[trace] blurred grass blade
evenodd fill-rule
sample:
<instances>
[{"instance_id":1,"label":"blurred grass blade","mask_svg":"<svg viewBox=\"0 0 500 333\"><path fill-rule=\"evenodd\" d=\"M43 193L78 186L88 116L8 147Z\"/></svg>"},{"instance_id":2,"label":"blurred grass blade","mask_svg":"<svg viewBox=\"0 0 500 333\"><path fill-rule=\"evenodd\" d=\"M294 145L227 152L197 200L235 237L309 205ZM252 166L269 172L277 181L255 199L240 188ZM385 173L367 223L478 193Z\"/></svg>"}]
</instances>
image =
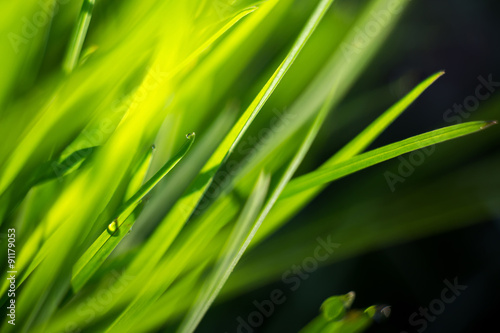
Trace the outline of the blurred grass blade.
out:
<instances>
[{"instance_id":1,"label":"blurred grass blade","mask_svg":"<svg viewBox=\"0 0 500 333\"><path fill-rule=\"evenodd\" d=\"M387 318L390 314L390 307L384 306L371 306L363 311L357 310L349 310L354 298L354 293L353 292L340 296L333 296L324 301L321 307L321 314L318 316L298 333L356 333L363 332L375 321L379 321Z\"/></svg>"},{"instance_id":2,"label":"blurred grass blade","mask_svg":"<svg viewBox=\"0 0 500 333\"><path fill-rule=\"evenodd\" d=\"M429 132L379 148L352 158L344 162L306 174L291 181L283 193L283 198L288 197L300 192L308 190L313 187L327 183L371 166L412 151L466 135L479 131L497 123L495 122L475 121L447 127Z\"/></svg>"},{"instance_id":3,"label":"blurred grass blade","mask_svg":"<svg viewBox=\"0 0 500 333\"><path fill-rule=\"evenodd\" d=\"M76 66L80 55L81 51L88 29L91 20L93 8L94 8L95 0L83 0L82 8L80 12L78 20L74 30L64 63L63 67L64 71L68 74L72 72Z\"/></svg>"},{"instance_id":4,"label":"blurred grass blade","mask_svg":"<svg viewBox=\"0 0 500 333\"><path fill-rule=\"evenodd\" d=\"M190 134L185 143L180 149L175 156L170 159L153 177L140 187L138 191L118 209L117 217L109 223L114 225L118 232L110 234L109 230L104 230L101 234L76 263L74 267L72 282L74 290L79 290L84 284L99 267L133 226L135 221L124 223L140 202L144 196L148 194L163 178L167 174L172 170L189 151L195 139L195 134ZM21 285L47 256L51 239L50 237L44 246L38 250L36 255L27 268L23 272L18 284ZM18 269L23 270L23 263L27 260L19 260ZM39 242L39 237L34 237L31 243L35 243ZM33 252L37 247L33 245L27 248ZM42 225L36 232L43 232ZM1 287L5 288L6 284Z\"/></svg>"},{"instance_id":5,"label":"blurred grass blade","mask_svg":"<svg viewBox=\"0 0 500 333\"><path fill-rule=\"evenodd\" d=\"M270 182L270 175L261 174L237 222L221 254L222 254L202 288L200 294L178 330L179 333L190 333L194 331L226 282L229 276L245 251L253 236L250 231L257 216L264 202Z\"/></svg>"},{"instance_id":6,"label":"blurred grass blade","mask_svg":"<svg viewBox=\"0 0 500 333\"><path fill-rule=\"evenodd\" d=\"M80 290L120 242L133 226L135 221L124 223L137 206L142 198L150 192L163 178L166 175L173 169L188 152L193 144L195 139L195 133L187 134L187 141L173 157L151 178L119 209L117 218L110 223L116 230L105 230L93 244L88 249L77 262L74 267L72 281L73 289L76 291Z\"/></svg>"},{"instance_id":7,"label":"blurred grass blade","mask_svg":"<svg viewBox=\"0 0 500 333\"><path fill-rule=\"evenodd\" d=\"M41 171L40 175L36 177L33 183L35 185L58 177L60 178L65 176L79 168L82 164L99 146L95 146L93 147L83 148L72 153L61 162L52 162L47 164L45 168Z\"/></svg>"}]
</instances>

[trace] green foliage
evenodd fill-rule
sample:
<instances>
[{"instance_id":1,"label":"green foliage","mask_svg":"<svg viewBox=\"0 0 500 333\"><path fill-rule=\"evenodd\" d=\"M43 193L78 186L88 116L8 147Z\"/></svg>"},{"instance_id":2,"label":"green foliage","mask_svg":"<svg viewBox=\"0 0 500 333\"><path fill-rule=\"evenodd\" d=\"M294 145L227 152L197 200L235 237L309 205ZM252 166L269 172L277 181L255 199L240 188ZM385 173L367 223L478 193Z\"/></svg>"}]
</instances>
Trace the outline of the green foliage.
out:
<instances>
[{"instance_id":1,"label":"green foliage","mask_svg":"<svg viewBox=\"0 0 500 333\"><path fill-rule=\"evenodd\" d=\"M438 129L364 152L443 72L436 73L423 81L317 168L312 162L329 143L323 140L322 130L330 130L330 118L348 124L366 115L364 109L350 115L339 112L339 106L355 82L370 70L368 66L398 22L408 0L372 0L359 4L329 0L305 2L286 0L95 1L29 1L5 3L0 14L0 31L5 37L0 42L0 131L3 141L0 150L0 232L16 228L16 326L2 321L2 332L60 332L80 329L84 332L148 332L167 328L192 333L214 302L223 301L279 277L289 263L307 256L317 235L332 231L343 240L342 253L324 263L364 252L382 244L459 227L466 223L457 217L476 216L469 221L481 221L483 202L462 206L460 211L451 209L435 223L424 214L401 225L399 218L385 218L383 197L361 213L356 223L339 223L332 229L329 210L313 224L303 220L300 228L274 235L333 181L407 153L482 130L495 122L473 121ZM359 332L368 326L381 309L350 310L353 294L330 298L322 305L322 314L302 332ZM445 188L446 179L433 184L423 183L393 202L394 212L407 210L408 196L425 193L432 184L430 199ZM358 31L373 20L372 13L393 8L379 32L360 45ZM483 180L492 167L478 165L470 179L489 189L499 184ZM1 303L6 305L9 285L3 269ZM96 309L88 302L105 293L112 295ZM358 204L357 194L348 194L348 203ZM347 210L337 214L353 221ZM369 227L378 220L385 228ZM288 108L276 117L275 108ZM45 24L31 18L46 17ZM496 140L486 137L485 146ZM428 211L438 210L429 203Z\"/></svg>"},{"instance_id":2,"label":"green foliage","mask_svg":"<svg viewBox=\"0 0 500 333\"><path fill-rule=\"evenodd\" d=\"M355 310L350 309L355 297L354 291L347 294L339 296L333 296L324 301L321 307L321 314L299 332L302 333L351 333L362 332L371 325L374 320L378 320L389 317L390 312L390 308L385 306L371 306L363 311Z\"/></svg>"}]
</instances>

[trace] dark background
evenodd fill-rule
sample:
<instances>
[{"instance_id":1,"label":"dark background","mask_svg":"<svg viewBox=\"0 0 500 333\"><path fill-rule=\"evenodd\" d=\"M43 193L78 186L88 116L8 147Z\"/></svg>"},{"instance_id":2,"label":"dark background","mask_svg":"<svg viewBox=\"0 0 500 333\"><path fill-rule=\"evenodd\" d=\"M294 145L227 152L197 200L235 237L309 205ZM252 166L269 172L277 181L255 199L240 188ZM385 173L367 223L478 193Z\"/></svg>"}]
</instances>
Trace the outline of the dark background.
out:
<instances>
[{"instance_id":1,"label":"dark background","mask_svg":"<svg viewBox=\"0 0 500 333\"><path fill-rule=\"evenodd\" d=\"M341 294L355 289L357 295L354 307L363 308L375 303L392 305L392 314L388 321L373 325L368 332L418 332L409 323L409 316L440 296L446 279L452 281L457 277L459 283L469 287L433 321L429 322L425 332L479 332L494 331L497 326L500 272L500 218L496 207L497 217L472 226L404 244L389 247L319 269L294 292L286 294L288 301L276 308L276 312L255 332L297 332L318 314L318 308L327 296ZM400 77L412 73L418 81L441 69L448 73L411 107L419 112L405 112L392 129L378 140L377 146L447 125L443 120L443 112L473 93L478 83L477 77L492 74L494 80L500 81L500 47L498 35L500 31L500 3L495 0L468 1L462 0L421 0L412 2L399 25L384 46L370 71L370 76L357 83L350 95L354 96L383 85L395 96L401 95L396 84L388 85ZM288 290L282 282L277 282L213 308L200 327L200 331L236 332L236 317L255 311L252 301L268 299L270 291L276 288ZM339 181L335 191L328 190L302 213L296 220L303 220L315 206L328 204L342 188L347 188L356 182L356 177ZM498 144L482 154L499 153ZM382 172L388 167L376 168L372 172ZM381 182L380 187L387 186Z\"/></svg>"}]
</instances>

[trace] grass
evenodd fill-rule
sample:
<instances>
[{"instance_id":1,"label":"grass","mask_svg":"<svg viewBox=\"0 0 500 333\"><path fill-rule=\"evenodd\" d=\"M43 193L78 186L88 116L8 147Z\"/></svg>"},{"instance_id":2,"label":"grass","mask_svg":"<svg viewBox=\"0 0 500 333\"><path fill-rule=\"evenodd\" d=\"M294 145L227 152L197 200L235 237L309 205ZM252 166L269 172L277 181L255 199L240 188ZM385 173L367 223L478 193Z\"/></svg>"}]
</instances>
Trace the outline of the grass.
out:
<instances>
[{"instance_id":1,"label":"grass","mask_svg":"<svg viewBox=\"0 0 500 333\"><path fill-rule=\"evenodd\" d=\"M0 149L0 206L1 232L16 228L16 326L2 321L2 332L59 332L80 329L87 332L195 331L211 306L279 277L288 263L306 257L315 236L330 228L326 221L278 235L274 232L282 228L332 182L407 153L486 129L494 121L472 121L441 128L373 149L370 145L445 72L439 72L424 80L318 167L309 164L329 142L322 141L322 131L329 129L331 119L343 119L338 107L357 80L370 71L369 65L397 23L409 2L402 0L373 0L350 6L346 1L323 0L304 4L289 0L247 1L99 1L57 3L45 22L26 35L26 19L43 10L36 1L5 5L0 28L7 37L0 44L3 75L0 87L0 132L5 140ZM302 332L359 332L386 311L374 306L364 311L350 310L340 296L329 299L323 309L328 313L317 318ZM390 242L441 231L430 224L413 221L368 235L369 225L352 223L339 229L351 257L370 249L378 238ZM373 21L372 13L388 9L389 4L398 8L380 27L380 31L360 45L358 31ZM452 220L453 210L439 221L447 229L459 228L464 222ZM105 293L112 295L95 309L87 301ZM9 284L4 275L1 300L7 305ZM280 119L273 118L273 106L288 107ZM394 211L409 201L394 202ZM294 249L284 256L277 248ZM359 47L346 53L346 45ZM471 207L466 212L477 213L477 206ZM265 52L276 43L276 52ZM275 249L262 256L262 249ZM362 118L364 109L353 116ZM417 186L412 194L425 190ZM238 263L244 254L249 259Z\"/></svg>"}]
</instances>

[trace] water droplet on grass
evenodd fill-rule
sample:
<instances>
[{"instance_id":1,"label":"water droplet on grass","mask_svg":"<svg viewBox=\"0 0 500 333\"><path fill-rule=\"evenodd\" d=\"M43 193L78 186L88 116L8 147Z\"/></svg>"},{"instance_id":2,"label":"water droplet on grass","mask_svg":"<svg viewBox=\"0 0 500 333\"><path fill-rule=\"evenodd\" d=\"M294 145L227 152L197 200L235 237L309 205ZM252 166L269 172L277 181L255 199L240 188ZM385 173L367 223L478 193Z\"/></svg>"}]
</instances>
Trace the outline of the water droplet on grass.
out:
<instances>
[{"instance_id":1,"label":"water droplet on grass","mask_svg":"<svg viewBox=\"0 0 500 333\"><path fill-rule=\"evenodd\" d=\"M191 133L186 134L186 138L189 139L190 139L195 136L195 132L191 132Z\"/></svg>"},{"instance_id":2,"label":"water droplet on grass","mask_svg":"<svg viewBox=\"0 0 500 333\"><path fill-rule=\"evenodd\" d=\"M109 224L107 228L108 232L112 234L115 233L118 228L118 224L116 219L114 220Z\"/></svg>"}]
</instances>

